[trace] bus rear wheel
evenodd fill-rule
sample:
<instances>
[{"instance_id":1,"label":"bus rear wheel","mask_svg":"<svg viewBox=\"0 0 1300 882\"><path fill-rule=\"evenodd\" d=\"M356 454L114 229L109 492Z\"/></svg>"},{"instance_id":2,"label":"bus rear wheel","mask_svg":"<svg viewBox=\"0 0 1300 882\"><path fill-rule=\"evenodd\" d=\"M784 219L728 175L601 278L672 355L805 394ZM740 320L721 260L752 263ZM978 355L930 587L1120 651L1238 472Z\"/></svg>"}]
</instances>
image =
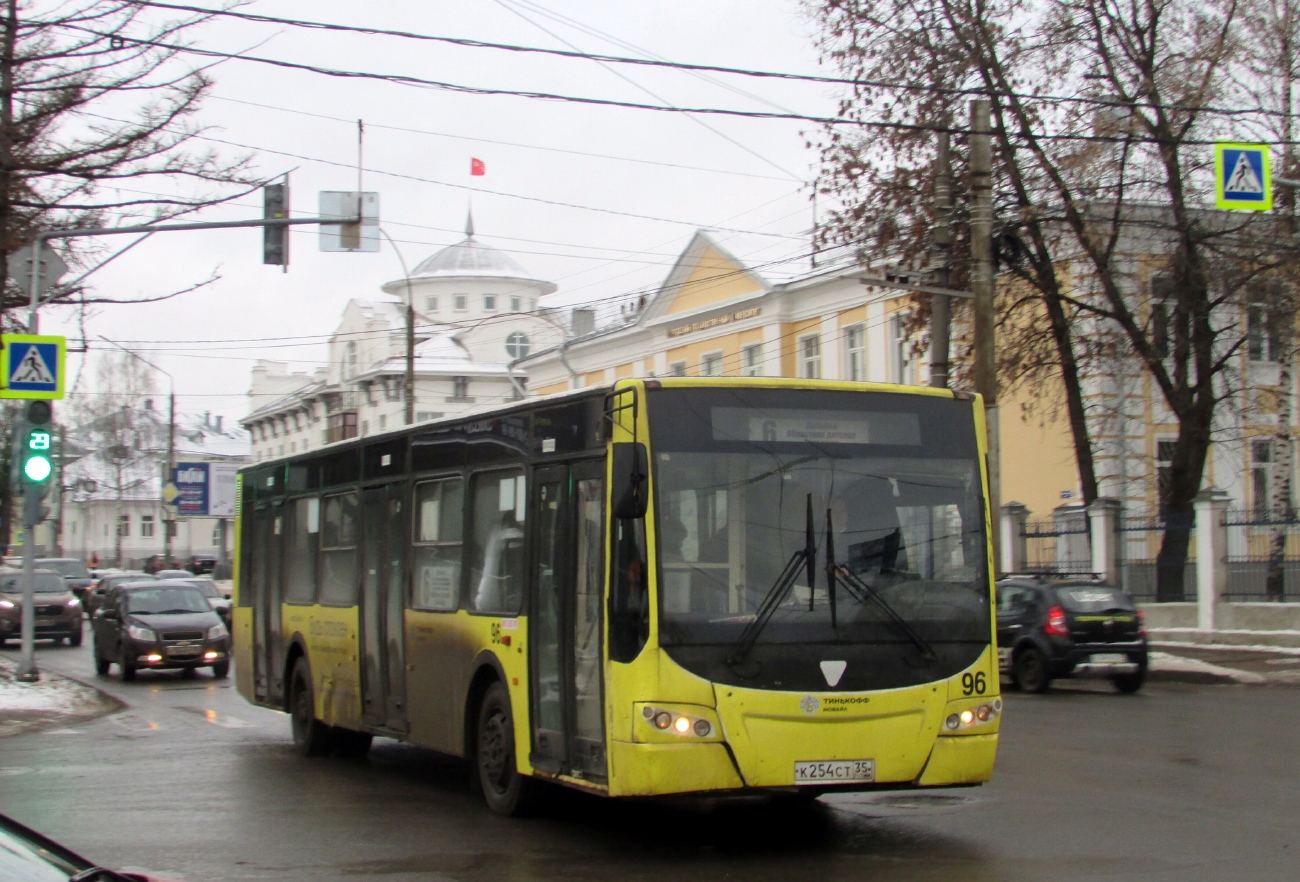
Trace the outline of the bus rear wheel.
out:
<instances>
[{"instance_id":1,"label":"bus rear wheel","mask_svg":"<svg viewBox=\"0 0 1300 882\"><path fill-rule=\"evenodd\" d=\"M295 666L291 680L292 686L290 707L293 741L296 749L303 757L314 757L328 754L332 748L332 728L315 718L314 700L309 669L305 661L299 660Z\"/></svg>"},{"instance_id":2,"label":"bus rear wheel","mask_svg":"<svg viewBox=\"0 0 1300 882\"><path fill-rule=\"evenodd\" d=\"M526 813L532 800L535 783L518 772L515 760L514 730L508 691L498 680L488 688L480 705L478 718L475 759L479 784L489 808L496 813L508 816L517 816Z\"/></svg>"}]
</instances>

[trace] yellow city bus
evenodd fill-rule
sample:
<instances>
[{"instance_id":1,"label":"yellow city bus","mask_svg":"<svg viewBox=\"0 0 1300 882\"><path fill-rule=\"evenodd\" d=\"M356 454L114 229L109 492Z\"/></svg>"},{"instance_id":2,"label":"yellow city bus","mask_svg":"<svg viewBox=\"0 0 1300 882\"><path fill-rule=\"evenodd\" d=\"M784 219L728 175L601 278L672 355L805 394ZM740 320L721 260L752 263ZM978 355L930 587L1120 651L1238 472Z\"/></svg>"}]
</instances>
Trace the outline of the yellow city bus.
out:
<instances>
[{"instance_id":1,"label":"yellow city bus","mask_svg":"<svg viewBox=\"0 0 1300 882\"><path fill-rule=\"evenodd\" d=\"M1001 713L994 623L982 403L970 393L808 379L632 379L337 444L242 470L238 511L234 629L238 688L248 701L289 712L295 746L305 755L364 753L378 734L469 759L490 808L507 815L523 811L543 780L611 797L760 792L797 794L978 784L991 778Z\"/></svg>"}]
</instances>

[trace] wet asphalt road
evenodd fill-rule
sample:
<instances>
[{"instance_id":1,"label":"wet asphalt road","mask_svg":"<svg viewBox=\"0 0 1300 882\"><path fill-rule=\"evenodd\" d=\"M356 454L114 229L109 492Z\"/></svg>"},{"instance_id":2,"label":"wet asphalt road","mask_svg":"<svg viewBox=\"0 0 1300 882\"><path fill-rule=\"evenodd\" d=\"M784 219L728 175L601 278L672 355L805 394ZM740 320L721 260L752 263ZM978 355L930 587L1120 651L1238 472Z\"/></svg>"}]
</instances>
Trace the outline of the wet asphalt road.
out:
<instances>
[{"instance_id":1,"label":"wet asphalt road","mask_svg":"<svg viewBox=\"0 0 1300 882\"><path fill-rule=\"evenodd\" d=\"M1041 698L1009 694L995 782L977 789L828 797L810 805L611 802L565 793L552 800L545 817L511 821L488 814L459 762L381 739L367 760L301 759L290 750L287 716L247 706L228 681L143 671L135 684L93 676L88 648L43 648L41 666L91 681L128 703L129 709L81 726L0 740L0 810L104 864L142 868L191 882L230 880L328 880L512 882L519 880L690 882L719 879L767 882L802 880L1294 880L1300 877L1300 688L1154 684L1136 697L1117 696L1101 685L1063 688Z\"/></svg>"}]
</instances>

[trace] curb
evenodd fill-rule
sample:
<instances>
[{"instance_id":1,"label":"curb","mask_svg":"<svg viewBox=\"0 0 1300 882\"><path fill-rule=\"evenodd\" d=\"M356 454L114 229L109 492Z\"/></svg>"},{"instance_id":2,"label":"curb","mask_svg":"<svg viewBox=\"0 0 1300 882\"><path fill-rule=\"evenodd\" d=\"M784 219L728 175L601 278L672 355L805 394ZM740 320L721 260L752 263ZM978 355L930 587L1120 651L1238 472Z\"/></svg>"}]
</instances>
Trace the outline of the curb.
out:
<instances>
[{"instance_id":1,"label":"curb","mask_svg":"<svg viewBox=\"0 0 1300 882\"><path fill-rule=\"evenodd\" d=\"M88 683L80 679L55 672L42 672L42 678L51 678L73 683L94 693L96 700L94 707L68 711L62 710L33 710L11 709L8 719L0 722L0 739L85 723L120 711L128 707L125 702L106 692L93 683ZM12 661L0 655L0 667L10 667L4 663Z\"/></svg>"}]
</instances>

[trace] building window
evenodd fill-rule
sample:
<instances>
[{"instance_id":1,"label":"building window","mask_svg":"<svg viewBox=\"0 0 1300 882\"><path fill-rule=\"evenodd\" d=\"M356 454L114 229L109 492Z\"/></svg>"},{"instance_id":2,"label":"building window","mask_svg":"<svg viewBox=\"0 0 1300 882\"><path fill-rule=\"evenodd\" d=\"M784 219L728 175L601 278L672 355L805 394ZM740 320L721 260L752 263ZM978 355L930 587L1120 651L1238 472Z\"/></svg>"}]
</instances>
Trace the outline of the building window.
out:
<instances>
[{"instance_id":1,"label":"building window","mask_svg":"<svg viewBox=\"0 0 1300 882\"><path fill-rule=\"evenodd\" d=\"M669 376L676 377L684 377L687 375L686 370L686 361L677 361L669 364Z\"/></svg>"},{"instance_id":2,"label":"building window","mask_svg":"<svg viewBox=\"0 0 1300 882\"><path fill-rule=\"evenodd\" d=\"M1150 336L1152 347L1157 357L1163 359L1169 355L1169 308L1173 285L1172 277L1167 272L1152 275L1150 282L1151 305Z\"/></svg>"},{"instance_id":3,"label":"building window","mask_svg":"<svg viewBox=\"0 0 1300 882\"><path fill-rule=\"evenodd\" d=\"M914 367L910 349L910 342L907 335L906 326L906 316L896 315L890 319L891 337L892 341L893 381L898 384L909 385L914 383Z\"/></svg>"},{"instance_id":4,"label":"building window","mask_svg":"<svg viewBox=\"0 0 1300 882\"><path fill-rule=\"evenodd\" d=\"M483 302L485 312L494 312L496 309L496 295L484 295Z\"/></svg>"},{"instance_id":5,"label":"building window","mask_svg":"<svg viewBox=\"0 0 1300 882\"><path fill-rule=\"evenodd\" d=\"M846 371L846 379L857 382L862 382L867 379L866 366L866 354L865 329L863 325L859 324L846 328L845 333Z\"/></svg>"},{"instance_id":6,"label":"building window","mask_svg":"<svg viewBox=\"0 0 1300 882\"><path fill-rule=\"evenodd\" d=\"M762 376L762 344L751 344L742 348L742 375L749 377Z\"/></svg>"},{"instance_id":7,"label":"building window","mask_svg":"<svg viewBox=\"0 0 1300 882\"><path fill-rule=\"evenodd\" d=\"M297 441L291 441L289 447L289 452L292 453L296 452L297 448Z\"/></svg>"},{"instance_id":8,"label":"building window","mask_svg":"<svg viewBox=\"0 0 1300 882\"><path fill-rule=\"evenodd\" d=\"M528 355L530 351L530 342L527 336L520 332L514 332L507 337L505 344L507 354L513 359L517 359L522 358Z\"/></svg>"},{"instance_id":9,"label":"building window","mask_svg":"<svg viewBox=\"0 0 1300 882\"><path fill-rule=\"evenodd\" d=\"M117 536L122 537L130 537L130 515L120 515L117 519Z\"/></svg>"},{"instance_id":10,"label":"building window","mask_svg":"<svg viewBox=\"0 0 1300 882\"><path fill-rule=\"evenodd\" d=\"M466 401L469 397L469 378L464 376L453 377L453 390L452 399L458 401Z\"/></svg>"},{"instance_id":11,"label":"building window","mask_svg":"<svg viewBox=\"0 0 1300 882\"><path fill-rule=\"evenodd\" d=\"M701 371L701 376L714 377L722 376L722 369L723 357L721 352L711 352L704 355L702 360Z\"/></svg>"},{"instance_id":12,"label":"building window","mask_svg":"<svg viewBox=\"0 0 1300 882\"><path fill-rule=\"evenodd\" d=\"M417 411L415 415L416 422L423 422L438 419L443 417L445 413L441 412Z\"/></svg>"},{"instance_id":13,"label":"building window","mask_svg":"<svg viewBox=\"0 0 1300 882\"><path fill-rule=\"evenodd\" d=\"M141 515L141 536L145 538L150 538L154 536L155 522L153 515ZM75 527L75 522L73 526Z\"/></svg>"},{"instance_id":14,"label":"building window","mask_svg":"<svg viewBox=\"0 0 1300 882\"><path fill-rule=\"evenodd\" d=\"M817 334L799 338L798 344L799 352L799 377L807 379L817 379L821 377L821 361L820 338Z\"/></svg>"},{"instance_id":15,"label":"building window","mask_svg":"<svg viewBox=\"0 0 1300 882\"><path fill-rule=\"evenodd\" d=\"M328 415L326 434L326 444L357 437L357 412L345 412Z\"/></svg>"},{"instance_id":16,"label":"building window","mask_svg":"<svg viewBox=\"0 0 1300 882\"><path fill-rule=\"evenodd\" d=\"M1247 315L1247 346L1249 359L1253 361L1274 362L1279 360L1282 350L1280 331L1283 321L1276 306L1277 291L1273 285L1266 289L1256 288L1251 290L1248 296Z\"/></svg>"},{"instance_id":17,"label":"building window","mask_svg":"<svg viewBox=\"0 0 1300 882\"><path fill-rule=\"evenodd\" d=\"M355 377L358 372L358 352L356 342L351 341L346 344L345 379Z\"/></svg>"},{"instance_id":18,"label":"building window","mask_svg":"<svg viewBox=\"0 0 1300 882\"><path fill-rule=\"evenodd\" d=\"M1272 445L1269 440L1257 440L1250 443L1251 459L1252 498L1256 514L1266 515L1272 508L1271 477L1271 451Z\"/></svg>"},{"instance_id":19,"label":"building window","mask_svg":"<svg viewBox=\"0 0 1300 882\"><path fill-rule=\"evenodd\" d=\"M512 312L518 312L522 311L522 298L518 296L512 296L510 299L510 308Z\"/></svg>"},{"instance_id":20,"label":"building window","mask_svg":"<svg viewBox=\"0 0 1300 882\"><path fill-rule=\"evenodd\" d=\"M430 296L426 298L426 311L431 312L436 312L438 308L438 298L435 296Z\"/></svg>"},{"instance_id":21,"label":"building window","mask_svg":"<svg viewBox=\"0 0 1300 882\"><path fill-rule=\"evenodd\" d=\"M464 294L456 294L454 297L454 310L457 312L463 312L467 311L468 296Z\"/></svg>"}]
</instances>

